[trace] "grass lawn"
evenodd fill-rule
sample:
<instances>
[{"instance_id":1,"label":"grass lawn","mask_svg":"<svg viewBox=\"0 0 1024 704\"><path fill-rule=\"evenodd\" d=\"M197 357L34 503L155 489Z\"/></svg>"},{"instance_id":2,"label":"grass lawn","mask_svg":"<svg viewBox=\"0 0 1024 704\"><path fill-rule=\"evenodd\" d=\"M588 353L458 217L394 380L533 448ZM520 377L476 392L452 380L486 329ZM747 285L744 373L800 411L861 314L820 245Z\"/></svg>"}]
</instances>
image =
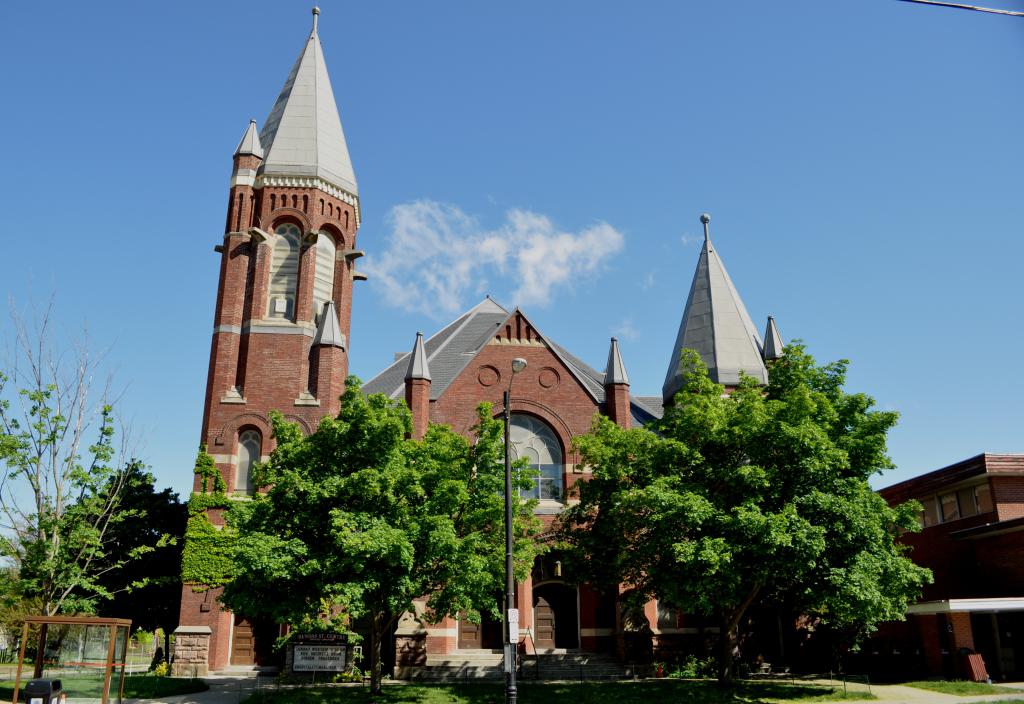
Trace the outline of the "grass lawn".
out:
<instances>
[{"instance_id":1,"label":"grass lawn","mask_svg":"<svg viewBox=\"0 0 1024 704\"><path fill-rule=\"evenodd\" d=\"M124 698L142 698L149 699L204 691L210 688L203 680L188 678L156 677L150 675L127 675L125 681ZM99 698L102 685L102 678L87 678L61 677L63 687L70 698L81 697ZM14 680L0 681L0 700L11 701L13 696ZM22 689L28 679L22 681ZM117 685L115 679L112 688Z\"/></svg>"},{"instance_id":2,"label":"grass lawn","mask_svg":"<svg viewBox=\"0 0 1024 704\"><path fill-rule=\"evenodd\" d=\"M870 694L852 691L847 698L842 691L823 686L810 686L760 682L739 683L732 690L722 690L713 682L699 681L659 680L655 681L570 684L548 684L526 683L519 686L519 701L525 704L610 704L650 704L654 702L679 702L687 704L766 704L774 702L814 702L874 699ZM487 683L428 685L386 685L380 697L372 698L367 687L327 687L274 690L258 693L247 700L246 704L340 704L377 702L381 704L497 704L504 701L504 685Z\"/></svg>"},{"instance_id":3,"label":"grass lawn","mask_svg":"<svg viewBox=\"0 0 1024 704\"><path fill-rule=\"evenodd\" d=\"M1021 691L1017 689L984 683L959 680L952 681L930 680L901 683L907 686L951 695L964 696L971 696L991 694L1015 693Z\"/></svg>"}]
</instances>

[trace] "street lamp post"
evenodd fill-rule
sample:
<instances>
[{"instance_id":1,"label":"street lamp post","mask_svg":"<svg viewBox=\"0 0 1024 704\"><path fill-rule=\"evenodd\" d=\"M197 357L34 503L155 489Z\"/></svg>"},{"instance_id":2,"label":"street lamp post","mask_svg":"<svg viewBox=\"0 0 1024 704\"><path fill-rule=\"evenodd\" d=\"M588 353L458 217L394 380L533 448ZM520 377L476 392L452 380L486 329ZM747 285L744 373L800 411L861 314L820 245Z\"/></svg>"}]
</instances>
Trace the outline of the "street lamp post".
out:
<instances>
[{"instance_id":1,"label":"street lamp post","mask_svg":"<svg viewBox=\"0 0 1024 704\"><path fill-rule=\"evenodd\" d=\"M519 615L518 609L514 607L515 587L513 551L513 527L510 430L510 392L515 375L525 369L527 362L524 358L514 358L511 365L512 372L508 388L504 393L504 479L505 489L504 493L505 509L505 572L506 580L504 626L504 644L506 659L506 703L513 704L517 703L516 663Z\"/></svg>"}]
</instances>

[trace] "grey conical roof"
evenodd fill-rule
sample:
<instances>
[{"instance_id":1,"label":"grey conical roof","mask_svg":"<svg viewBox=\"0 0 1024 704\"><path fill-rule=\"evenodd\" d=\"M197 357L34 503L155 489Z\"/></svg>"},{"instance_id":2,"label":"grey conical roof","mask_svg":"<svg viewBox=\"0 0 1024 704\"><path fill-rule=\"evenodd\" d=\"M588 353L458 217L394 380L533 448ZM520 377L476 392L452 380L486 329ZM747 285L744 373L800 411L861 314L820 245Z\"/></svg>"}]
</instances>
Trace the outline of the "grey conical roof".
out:
<instances>
[{"instance_id":1,"label":"grey conical roof","mask_svg":"<svg viewBox=\"0 0 1024 704\"><path fill-rule=\"evenodd\" d=\"M233 155L235 156L252 155L262 159L264 156L264 152L256 126L256 120L252 119L249 124Z\"/></svg>"},{"instance_id":2,"label":"grey conical roof","mask_svg":"<svg viewBox=\"0 0 1024 704\"><path fill-rule=\"evenodd\" d=\"M303 50L291 71L259 135L267 155L259 172L266 175L318 177L354 196L358 195L355 177L315 23L314 28Z\"/></svg>"},{"instance_id":3,"label":"grey conical roof","mask_svg":"<svg viewBox=\"0 0 1024 704\"><path fill-rule=\"evenodd\" d=\"M706 230L704 243L692 282L663 386L663 398L668 402L683 385L683 377L679 370L681 350L695 349L708 367L711 379L720 384L733 385L738 384L741 371L765 384L769 378L762 358L760 337Z\"/></svg>"},{"instance_id":4,"label":"grey conical roof","mask_svg":"<svg viewBox=\"0 0 1024 704\"><path fill-rule=\"evenodd\" d=\"M333 301L329 301L324 304L322 316L313 341L313 345L332 346L345 349L345 338L340 329L340 325L338 315Z\"/></svg>"},{"instance_id":5,"label":"grey conical roof","mask_svg":"<svg viewBox=\"0 0 1024 704\"><path fill-rule=\"evenodd\" d=\"M409 361L405 377L406 380L422 379L430 381L431 377L428 364L423 335L421 332L417 332L416 338L412 352L409 357Z\"/></svg>"},{"instance_id":6,"label":"grey conical roof","mask_svg":"<svg viewBox=\"0 0 1024 704\"><path fill-rule=\"evenodd\" d=\"M763 357L766 361L780 358L783 354L784 344L774 319L772 316L768 316L764 341L763 352Z\"/></svg>"},{"instance_id":7,"label":"grey conical roof","mask_svg":"<svg viewBox=\"0 0 1024 704\"><path fill-rule=\"evenodd\" d=\"M617 338L612 337L610 345L608 359L605 372L604 381L604 385L619 384L629 384L629 380L625 368L620 352Z\"/></svg>"}]
</instances>

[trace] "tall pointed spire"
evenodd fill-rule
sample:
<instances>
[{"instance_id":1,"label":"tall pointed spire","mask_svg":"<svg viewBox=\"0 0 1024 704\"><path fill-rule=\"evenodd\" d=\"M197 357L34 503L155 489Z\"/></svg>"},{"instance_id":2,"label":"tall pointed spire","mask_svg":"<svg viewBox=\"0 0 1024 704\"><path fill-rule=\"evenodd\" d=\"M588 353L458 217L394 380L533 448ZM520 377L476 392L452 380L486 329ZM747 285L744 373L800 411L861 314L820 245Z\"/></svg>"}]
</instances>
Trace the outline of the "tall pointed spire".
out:
<instances>
[{"instance_id":1,"label":"tall pointed spire","mask_svg":"<svg viewBox=\"0 0 1024 704\"><path fill-rule=\"evenodd\" d=\"M354 196L359 196L356 181L316 26L320 8L313 8L313 28L304 48L293 67L267 119L259 136L267 155L260 169L260 174L300 177L316 177Z\"/></svg>"},{"instance_id":2,"label":"tall pointed spire","mask_svg":"<svg viewBox=\"0 0 1024 704\"><path fill-rule=\"evenodd\" d=\"M710 216L704 213L701 217L705 232L705 239L685 307L663 387L663 398L667 404L683 384L683 376L680 370L680 356L683 349L695 349L707 365L712 381L726 385L738 384L741 371L766 385L768 376L762 357L762 347L759 335L717 252L711 242L709 230Z\"/></svg>"},{"instance_id":3,"label":"tall pointed spire","mask_svg":"<svg viewBox=\"0 0 1024 704\"><path fill-rule=\"evenodd\" d=\"M629 384L629 380L625 368L620 352L617 338L612 337L610 345L608 359L605 372L604 383L606 386L612 384Z\"/></svg>"},{"instance_id":4,"label":"tall pointed spire","mask_svg":"<svg viewBox=\"0 0 1024 704\"><path fill-rule=\"evenodd\" d=\"M772 316L768 316L764 341L763 353L763 357L766 361L780 358L783 354L784 344L774 319Z\"/></svg>"},{"instance_id":5,"label":"tall pointed spire","mask_svg":"<svg viewBox=\"0 0 1024 704\"><path fill-rule=\"evenodd\" d=\"M264 156L264 151L258 133L256 126L256 120L252 119L249 124L233 155L238 156L252 155L262 159Z\"/></svg>"},{"instance_id":6,"label":"tall pointed spire","mask_svg":"<svg viewBox=\"0 0 1024 704\"><path fill-rule=\"evenodd\" d=\"M421 379L430 381L431 378L426 356L424 338L422 332L417 332L416 338L409 362L405 378L407 380Z\"/></svg>"}]
</instances>

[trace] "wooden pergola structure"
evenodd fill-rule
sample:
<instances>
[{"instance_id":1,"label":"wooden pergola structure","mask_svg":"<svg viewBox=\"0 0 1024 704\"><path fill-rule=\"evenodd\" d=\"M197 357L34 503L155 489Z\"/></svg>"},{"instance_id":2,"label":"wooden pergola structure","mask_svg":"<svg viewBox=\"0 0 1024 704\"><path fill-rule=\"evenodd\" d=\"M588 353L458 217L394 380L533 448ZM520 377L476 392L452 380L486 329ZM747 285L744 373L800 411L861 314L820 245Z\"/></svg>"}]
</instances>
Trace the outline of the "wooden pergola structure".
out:
<instances>
[{"instance_id":1,"label":"wooden pergola structure","mask_svg":"<svg viewBox=\"0 0 1024 704\"><path fill-rule=\"evenodd\" d=\"M39 630L36 652L33 667L33 679L42 677L44 668L48 632L50 626L72 626L102 628L107 628L107 651L105 661L96 663L73 663L77 667L103 667L103 683L101 699L102 704L110 704L110 686L113 673L119 668L119 686L114 701L119 704L123 698L125 664L128 638L130 634L131 619L123 619L77 616L32 616L25 619L23 626L12 704L18 704L26 647L28 643L30 627L37 626ZM118 630L123 628L124 632L120 652L117 652L118 638Z\"/></svg>"}]
</instances>

